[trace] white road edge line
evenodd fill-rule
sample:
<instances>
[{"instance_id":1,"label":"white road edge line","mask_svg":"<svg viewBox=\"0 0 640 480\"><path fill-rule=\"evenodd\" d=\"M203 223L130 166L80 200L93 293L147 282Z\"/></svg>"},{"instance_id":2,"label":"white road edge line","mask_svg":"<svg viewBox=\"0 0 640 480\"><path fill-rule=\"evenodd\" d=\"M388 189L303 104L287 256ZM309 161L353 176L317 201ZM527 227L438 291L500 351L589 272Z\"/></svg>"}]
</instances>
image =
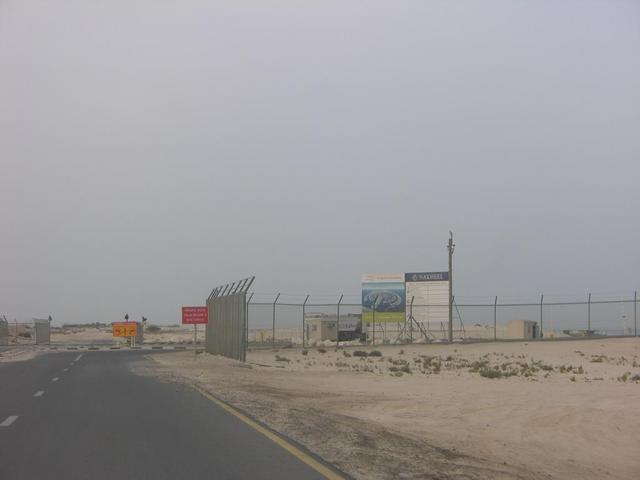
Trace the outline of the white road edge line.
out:
<instances>
[{"instance_id":1,"label":"white road edge line","mask_svg":"<svg viewBox=\"0 0 640 480\"><path fill-rule=\"evenodd\" d=\"M34 397L40 397L46 392L42 391L39 391L33 394Z\"/></svg>"},{"instance_id":2,"label":"white road edge line","mask_svg":"<svg viewBox=\"0 0 640 480\"><path fill-rule=\"evenodd\" d=\"M68 370L68 368L63 369L64 372L67 372Z\"/></svg>"},{"instance_id":3,"label":"white road edge line","mask_svg":"<svg viewBox=\"0 0 640 480\"><path fill-rule=\"evenodd\" d=\"M83 355L84 354L79 354L81 355L78 355L74 361L75 362L79 361Z\"/></svg>"},{"instance_id":4,"label":"white road edge line","mask_svg":"<svg viewBox=\"0 0 640 480\"><path fill-rule=\"evenodd\" d=\"M10 416L5 419L1 424L0 422L0 427L8 427L19 417L14 415L15 416Z\"/></svg>"},{"instance_id":5,"label":"white road edge line","mask_svg":"<svg viewBox=\"0 0 640 480\"><path fill-rule=\"evenodd\" d=\"M59 379L59 377L53 377L52 380L52 382L57 382Z\"/></svg>"}]
</instances>

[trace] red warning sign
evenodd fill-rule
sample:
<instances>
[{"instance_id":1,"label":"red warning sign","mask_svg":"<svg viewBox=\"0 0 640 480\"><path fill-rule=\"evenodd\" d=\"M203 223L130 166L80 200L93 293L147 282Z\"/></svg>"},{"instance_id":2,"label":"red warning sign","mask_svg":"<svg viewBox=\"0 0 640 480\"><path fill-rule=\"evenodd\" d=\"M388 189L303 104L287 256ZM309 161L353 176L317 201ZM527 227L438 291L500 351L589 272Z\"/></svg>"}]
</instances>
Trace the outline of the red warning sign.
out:
<instances>
[{"instance_id":1,"label":"red warning sign","mask_svg":"<svg viewBox=\"0 0 640 480\"><path fill-rule=\"evenodd\" d=\"M208 308L205 306L182 306L182 324L208 324Z\"/></svg>"}]
</instances>

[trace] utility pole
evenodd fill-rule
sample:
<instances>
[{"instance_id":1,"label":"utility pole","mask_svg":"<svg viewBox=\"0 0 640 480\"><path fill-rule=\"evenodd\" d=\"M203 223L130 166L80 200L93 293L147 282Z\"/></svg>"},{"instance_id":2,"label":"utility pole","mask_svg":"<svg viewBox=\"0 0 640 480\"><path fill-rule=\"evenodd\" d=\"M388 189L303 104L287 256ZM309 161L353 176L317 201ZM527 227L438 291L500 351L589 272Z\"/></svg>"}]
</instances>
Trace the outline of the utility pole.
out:
<instances>
[{"instance_id":1,"label":"utility pole","mask_svg":"<svg viewBox=\"0 0 640 480\"><path fill-rule=\"evenodd\" d=\"M453 235L450 230L450 236L447 247L449 255L448 254L449 276L449 311L448 332L449 342L452 343L453 341L453 311L452 313L453 305L453 256L455 245L453 242Z\"/></svg>"}]
</instances>

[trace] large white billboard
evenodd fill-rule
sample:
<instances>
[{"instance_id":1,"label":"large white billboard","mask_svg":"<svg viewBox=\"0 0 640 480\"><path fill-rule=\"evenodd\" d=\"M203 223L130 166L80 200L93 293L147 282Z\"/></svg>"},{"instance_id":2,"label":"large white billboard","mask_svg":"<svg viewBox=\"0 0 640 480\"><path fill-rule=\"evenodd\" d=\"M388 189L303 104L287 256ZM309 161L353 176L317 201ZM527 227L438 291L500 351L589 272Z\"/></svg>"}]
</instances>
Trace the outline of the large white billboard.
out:
<instances>
[{"instance_id":1,"label":"large white billboard","mask_svg":"<svg viewBox=\"0 0 640 480\"><path fill-rule=\"evenodd\" d=\"M405 273L406 305L407 319L412 311L414 319L419 322L426 322L438 324L442 322L448 322L449 312L449 277L448 272L416 272L414 273ZM410 307L413 300L413 308Z\"/></svg>"}]
</instances>

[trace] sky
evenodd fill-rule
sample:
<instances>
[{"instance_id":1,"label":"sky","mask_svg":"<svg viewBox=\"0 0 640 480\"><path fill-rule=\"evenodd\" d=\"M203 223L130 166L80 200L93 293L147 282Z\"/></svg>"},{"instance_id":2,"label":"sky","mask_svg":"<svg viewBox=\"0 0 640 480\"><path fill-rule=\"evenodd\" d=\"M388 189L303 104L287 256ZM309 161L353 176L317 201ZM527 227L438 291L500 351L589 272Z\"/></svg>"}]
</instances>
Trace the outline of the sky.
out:
<instances>
[{"instance_id":1,"label":"sky","mask_svg":"<svg viewBox=\"0 0 640 480\"><path fill-rule=\"evenodd\" d=\"M448 230L455 233L454 290L459 299L532 299L543 293L561 298L586 298L587 293L631 297L640 284L640 3L634 1L301 1L0 0L0 315L21 320L52 315L56 323L121 320L125 312L160 324L178 323L181 305L202 305L213 286L255 274L254 291L265 299L278 292L326 299L345 293L358 298L362 272L446 271Z\"/></svg>"}]
</instances>

